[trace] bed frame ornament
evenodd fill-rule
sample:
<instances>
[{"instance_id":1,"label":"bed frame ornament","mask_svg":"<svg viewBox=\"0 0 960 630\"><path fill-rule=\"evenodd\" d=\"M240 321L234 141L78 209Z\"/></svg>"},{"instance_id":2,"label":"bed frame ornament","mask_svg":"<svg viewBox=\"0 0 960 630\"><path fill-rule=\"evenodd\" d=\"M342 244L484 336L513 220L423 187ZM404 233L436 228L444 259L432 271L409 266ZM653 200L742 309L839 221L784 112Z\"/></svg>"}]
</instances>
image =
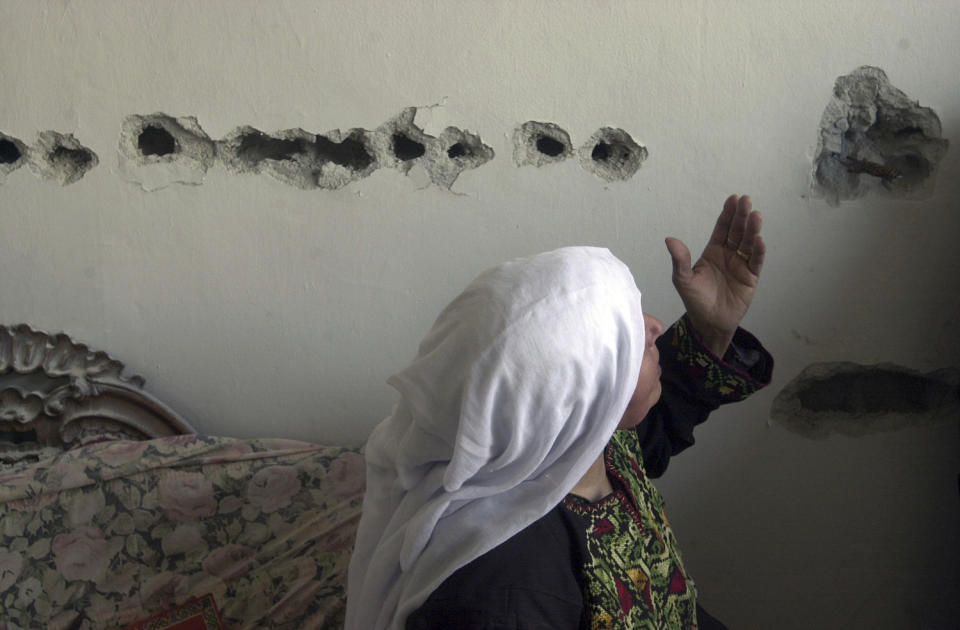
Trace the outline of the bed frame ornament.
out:
<instances>
[{"instance_id":1,"label":"bed frame ornament","mask_svg":"<svg viewBox=\"0 0 960 630\"><path fill-rule=\"evenodd\" d=\"M173 435L196 433L189 423L176 412L143 390L145 380L139 376L123 376L124 364L101 351L93 351L62 333L52 335L32 329L27 323L10 327L0 325L0 465L38 460L76 446L105 439L128 439L141 440Z\"/></svg>"}]
</instances>

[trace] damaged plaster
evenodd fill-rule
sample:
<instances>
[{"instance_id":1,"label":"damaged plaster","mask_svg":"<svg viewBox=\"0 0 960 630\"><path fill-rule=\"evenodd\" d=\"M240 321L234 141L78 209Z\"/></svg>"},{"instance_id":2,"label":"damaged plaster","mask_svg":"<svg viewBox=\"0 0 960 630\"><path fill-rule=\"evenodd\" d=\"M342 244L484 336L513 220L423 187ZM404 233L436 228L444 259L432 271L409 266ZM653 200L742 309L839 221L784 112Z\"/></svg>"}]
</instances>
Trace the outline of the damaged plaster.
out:
<instances>
[{"instance_id":1,"label":"damaged plaster","mask_svg":"<svg viewBox=\"0 0 960 630\"><path fill-rule=\"evenodd\" d=\"M429 136L413 122L418 108L408 106L395 117L372 131L357 128L343 132L336 130L317 136L301 129L284 130L270 135L248 126L238 128L217 144L219 160L228 171L240 173L254 172L267 174L285 183L304 189L335 189L367 176L382 167L395 169L405 174L418 164L428 173L432 182L448 190L464 170L476 168L493 158L493 150L482 142L479 136L450 126L437 137Z\"/></svg>"},{"instance_id":2,"label":"damaged plaster","mask_svg":"<svg viewBox=\"0 0 960 630\"><path fill-rule=\"evenodd\" d=\"M476 168L493 159L495 153L491 147L483 143L480 137L467 131L452 126L444 129L432 144L428 146L429 152L425 162L427 171L432 181L437 185L449 190L463 171Z\"/></svg>"},{"instance_id":3,"label":"damaged plaster","mask_svg":"<svg viewBox=\"0 0 960 630\"><path fill-rule=\"evenodd\" d=\"M626 131L614 128L604 127L595 132L579 151L580 163L584 169L607 181L619 181L626 180L634 175L648 156L648 152L645 147L636 143Z\"/></svg>"},{"instance_id":4,"label":"damaged plaster","mask_svg":"<svg viewBox=\"0 0 960 630\"><path fill-rule=\"evenodd\" d=\"M532 121L528 121L519 126L514 132L513 138L514 144L514 160L517 166L531 165L539 167L565 160L573 154L573 150L569 134L554 123Z\"/></svg>"},{"instance_id":5,"label":"damaged plaster","mask_svg":"<svg viewBox=\"0 0 960 630\"><path fill-rule=\"evenodd\" d=\"M837 79L832 97L821 118L817 152L814 159L813 184L816 193L835 206L841 201L861 197L872 189L881 190L894 197L909 199L926 199L933 193L937 166L948 148L948 141L942 138L940 119L932 109L921 106L891 84L882 68L863 66Z\"/></svg>"},{"instance_id":6,"label":"damaged plaster","mask_svg":"<svg viewBox=\"0 0 960 630\"><path fill-rule=\"evenodd\" d=\"M214 160L216 151L214 143L200 127L195 117L174 118L162 113L155 113L150 115L130 115L123 121L119 146L119 169L122 176L129 181L140 184L145 191L157 190L173 183L200 184Z\"/></svg>"},{"instance_id":7,"label":"damaged plaster","mask_svg":"<svg viewBox=\"0 0 960 630\"><path fill-rule=\"evenodd\" d=\"M807 438L822 439L834 433L854 437L897 430L912 426L928 426L960 420L960 370L952 368L923 373L891 363L864 365L847 362L826 362L809 365L779 392L771 406L771 422Z\"/></svg>"},{"instance_id":8,"label":"damaged plaster","mask_svg":"<svg viewBox=\"0 0 960 630\"><path fill-rule=\"evenodd\" d=\"M304 189L336 189L373 172L377 166L364 130L354 128L343 133L336 129L324 135L315 135L300 129L289 129L269 135L246 125L235 130L217 144L220 161L228 171L240 173L251 172L264 173L282 182Z\"/></svg>"},{"instance_id":9,"label":"damaged plaster","mask_svg":"<svg viewBox=\"0 0 960 630\"><path fill-rule=\"evenodd\" d=\"M99 159L93 151L84 146L71 134L61 134L55 131L43 131L38 134L37 142L29 149L28 160L31 170L44 180L55 181L63 186L79 181L88 171L98 165Z\"/></svg>"}]
</instances>

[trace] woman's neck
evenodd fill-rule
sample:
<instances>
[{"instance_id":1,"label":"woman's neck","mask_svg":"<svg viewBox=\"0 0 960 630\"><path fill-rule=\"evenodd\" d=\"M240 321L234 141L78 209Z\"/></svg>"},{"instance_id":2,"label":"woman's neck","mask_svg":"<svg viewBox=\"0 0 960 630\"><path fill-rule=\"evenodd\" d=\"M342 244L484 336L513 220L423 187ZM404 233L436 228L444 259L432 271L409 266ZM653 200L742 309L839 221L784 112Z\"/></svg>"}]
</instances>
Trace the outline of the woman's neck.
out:
<instances>
[{"instance_id":1,"label":"woman's neck","mask_svg":"<svg viewBox=\"0 0 960 630\"><path fill-rule=\"evenodd\" d=\"M573 488L571 492L591 502L595 502L605 497L613 492L613 487L607 475L604 456L602 453Z\"/></svg>"}]
</instances>

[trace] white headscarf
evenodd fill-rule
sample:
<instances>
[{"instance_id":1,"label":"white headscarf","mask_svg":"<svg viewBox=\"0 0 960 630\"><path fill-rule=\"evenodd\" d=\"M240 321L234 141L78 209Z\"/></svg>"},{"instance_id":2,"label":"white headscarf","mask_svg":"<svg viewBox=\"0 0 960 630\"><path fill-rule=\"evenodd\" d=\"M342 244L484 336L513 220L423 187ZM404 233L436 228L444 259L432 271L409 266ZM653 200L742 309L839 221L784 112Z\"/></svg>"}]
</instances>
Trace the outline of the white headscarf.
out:
<instances>
[{"instance_id":1,"label":"white headscarf","mask_svg":"<svg viewBox=\"0 0 960 630\"><path fill-rule=\"evenodd\" d=\"M346 630L400 630L408 617L451 573L505 541L553 509L589 469L613 434L636 387L644 345L644 325L639 294L629 269L606 249L575 247L511 261L482 273L441 313L410 366L387 381L402 394L393 414L376 427L367 444L367 493L349 573Z\"/></svg>"}]
</instances>

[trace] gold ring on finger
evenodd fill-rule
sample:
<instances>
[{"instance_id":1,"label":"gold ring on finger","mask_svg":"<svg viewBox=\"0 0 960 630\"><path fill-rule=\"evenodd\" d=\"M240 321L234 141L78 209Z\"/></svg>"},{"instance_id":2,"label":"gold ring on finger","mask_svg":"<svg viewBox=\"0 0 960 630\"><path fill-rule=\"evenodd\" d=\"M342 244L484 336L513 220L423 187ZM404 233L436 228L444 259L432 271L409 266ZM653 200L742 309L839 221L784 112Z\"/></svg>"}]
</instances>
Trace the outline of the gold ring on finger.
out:
<instances>
[{"instance_id":1,"label":"gold ring on finger","mask_svg":"<svg viewBox=\"0 0 960 630\"><path fill-rule=\"evenodd\" d=\"M737 250L738 248L738 244L734 242L731 238L727 237L726 242L726 246L731 249Z\"/></svg>"},{"instance_id":2,"label":"gold ring on finger","mask_svg":"<svg viewBox=\"0 0 960 630\"><path fill-rule=\"evenodd\" d=\"M750 258L750 255L745 253L738 248L737 248L735 253L739 257L745 261L749 262Z\"/></svg>"}]
</instances>

